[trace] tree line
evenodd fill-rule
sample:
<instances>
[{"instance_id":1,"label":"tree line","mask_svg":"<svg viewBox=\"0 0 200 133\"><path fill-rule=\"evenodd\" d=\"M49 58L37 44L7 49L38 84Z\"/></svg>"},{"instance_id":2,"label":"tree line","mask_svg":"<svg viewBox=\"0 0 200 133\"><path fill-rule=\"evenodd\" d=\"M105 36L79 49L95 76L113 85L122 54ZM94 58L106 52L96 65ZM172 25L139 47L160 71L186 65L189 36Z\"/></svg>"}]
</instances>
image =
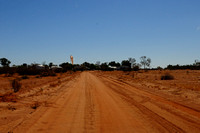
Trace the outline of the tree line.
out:
<instances>
[{"instance_id":1,"label":"tree line","mask_svg":"<svg viewBox=\"0 0 200 133\"><path fill-rule=\"evenodd\" d=\"M187 69L194 70L200 70L200 64L198 63L199 64L185 65L177 65L179 64L175 65L168 65L166 68L166 69L171 70L183 70Z\"/></svg>"},{"instance_id":2,"label":"tree line","mask_svg":"<svg viewBox=\"0 0 200 133\"><path fill-rule=\"evenodd\" d=\"M145 56L141 56L139 61L141 62L137 63L135 58L129 58L126 60L122 60L122 62L121 63L114 61L107 62L101 63L98 60L95 64L93 63L85 62L81 64L76 64L72 65L71 63L67 62L62 63L58 65L55 65L55 64L51 62L47 65L45 62L41 65L34 63L33 63L29 65L25 63L21 65L15 66L10 67L11 61L5 58L0 58L0 63L1 65L0 70L0 74L7 74L8 76L17 73L21 75L32 75L51 76L55 76L57 72L58 73L70 71L76 71L95 70L110 71L114 70L131 71L137 71L141 69L150 69L151 61L151 59ZM171 70L183 69L200 70L200 61L195 59L195 63L191 65L169 65L165 68L158 67L156 68L151 68L154 70L168 69Z\"/></svg>"},{"instance_id":3,"label":"tree line","mask_svg":"<svg viewBox=\"0 0 200 133\"><path fill-rule=\"evenodd\" d=\"M140 59L140 63L136 63L136 59L134 58L129 58L126 60L122 60L122 62L121 63L113 61L109 62L100 63L100 61L97 61L94 65L94 63L85 62L81 64L76 64L72 65L71 63L67 62L62 63L58 65L53 64L55 63L50 62L49 64L43 63L42 64L42 65L34 63L33 63L29 65L25 63L21 65L16 66L14 65L11 67L10 68L11 61L6 58L0 58L0 63L1 65L0 70L0 74L6 74L11 75L15 73L17 73L21 75L39 75L39 74L44 76L55 75L55 73L65 72L70 71L76 71L95 70L109 71L116 70L130 71L132 70L136 71L142 68L141 67L145 68L143 69L149 68L151 63L151 59L146 57L147 56L142 56Z\"/></svg>"}]
</instances>

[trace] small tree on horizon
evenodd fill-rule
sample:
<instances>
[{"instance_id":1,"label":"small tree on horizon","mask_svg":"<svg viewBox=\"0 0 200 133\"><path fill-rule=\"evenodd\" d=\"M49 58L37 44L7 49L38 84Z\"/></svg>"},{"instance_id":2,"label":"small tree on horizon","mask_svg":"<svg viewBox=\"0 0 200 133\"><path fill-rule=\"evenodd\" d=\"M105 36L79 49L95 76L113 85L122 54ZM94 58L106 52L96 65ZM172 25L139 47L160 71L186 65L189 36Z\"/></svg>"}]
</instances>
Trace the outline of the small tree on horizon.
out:
<instances>
[{"instance_id":1,"label":"small tree on horizon","mask_svg":"<svg viewBox=\"0 0 200 133\"><path fill-rule=\"evenodd\" d=\"M108 63L110 64L108 65L118 67L120 66L120 63L117 62L117 64L115 61L112 61Z\"/></svg>"},{"instance_id":2,"label":"small tree on horizon","mask_svg":"<svg viewBox=\"0 0 200 133\"><path fill-rule=\"evenodd\" d=\"M141 56L140 59L141 61L140 62L143 67L144 65L144 69L146 69L146 65L148 67L150 67L151 61L151 59L146 57L147 56Z\"/></svg>"},{"instance_id":3,"label":"small tree on horizon","mask_svg":"<svg viewBox=\"0 0 200 133\"><path fill-rule=\"evenodd\" d=\"M200 66L200 61L196 59L194 65L196 66Z\"/></svg>"},{"instance_id":4,"label":"small tree on horizon","mask_svg":"<svg viewBox=\"0 0 200 133\"><path fill-rule=\"evenodd\" d=\"M10 61L9 60L5 58L1 58L0 60L0 64L4 67L9 67L10 63L12 62Z\"/></svg>"},{"instance_id":5,"label":"small tree on horizon","mask_svg":"<svg viewBox=\"0 0 200 133\"><path fill-rule=\"evenodd\" d=\"M108 71L109 69L109 67L107 63L105 63L107 62L103 63L100 65L100 69L104 71Z\"/></svg>"},{"instance_id":6,"label":"small tree on horizon","mask_svg":"<svg viewBox=\"0 0 200 133\"><path fill-rule=\"evenodd\" d=\"M131 62L130 64L129 60L123 60L121 64L122 66L126 66L130 68L131 68Z\"/></svg>"},{"instance_id":7,"label":"small tree on horizon","mask_svg":"<svg viewBox=\"0 0 200 133\"><path fill-rule=\"evenodd\" d=\"M51 61L49 64L49 68L53 68L51 67L54 66L54 65Z\"/></svg>"},{"instance_id":8,"label":"small tree on horizon","mask_svg":"<svg viewBox=\"0 0 200 133\"><path fill-rule=\"evenodd\" d=\"M131 64L131 68L135 67L136 65L136 59L134 58L130 58L128 59Z\"/></svg>"}]
</instances>

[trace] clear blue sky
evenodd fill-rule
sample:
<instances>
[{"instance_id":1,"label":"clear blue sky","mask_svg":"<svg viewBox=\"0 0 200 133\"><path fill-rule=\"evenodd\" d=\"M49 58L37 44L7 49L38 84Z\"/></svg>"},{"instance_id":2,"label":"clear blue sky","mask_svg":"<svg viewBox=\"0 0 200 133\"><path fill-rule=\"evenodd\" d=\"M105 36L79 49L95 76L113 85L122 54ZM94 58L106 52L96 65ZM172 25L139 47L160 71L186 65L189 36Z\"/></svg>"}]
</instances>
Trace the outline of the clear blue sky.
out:
<instances>
[{"instance_id":1,"label":"clear blue sky","mask_svg":"<svg viewBox=\"0 0 200 133\"><path fill-rule=\"evenodd\" d=\"M164 67L170 64L192 64L195 59L200 59L200 0L0 0L0 58L5 57L10 60L14 64L19 65L23 63L41 63L46 61L46 63L53 62L57 64L70 61L70 54L74 56L75 63L79 64L85 62L95 63L96 61L107 62L115 60L119 62L130 57L134 57L139 62L139 58L144 55L152 59L152 67L160 66Z\"/></svg>"}]
</instances>

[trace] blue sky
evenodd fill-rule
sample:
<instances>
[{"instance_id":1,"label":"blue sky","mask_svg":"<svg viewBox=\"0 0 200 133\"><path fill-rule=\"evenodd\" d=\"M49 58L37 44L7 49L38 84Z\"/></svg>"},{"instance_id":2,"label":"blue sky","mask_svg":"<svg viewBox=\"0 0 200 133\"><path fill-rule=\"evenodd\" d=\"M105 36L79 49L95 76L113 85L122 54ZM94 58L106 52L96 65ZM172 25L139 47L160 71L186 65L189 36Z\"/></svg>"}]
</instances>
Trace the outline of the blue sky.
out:
<instances>
[{"instance_id":1,"label":"blue sky","mask_svg":"<svg viewBox=\"0 0 200 133\"><path fill-rule=\"evenodd\" d=\"M41 63L46 61L46 63L53 62L57 64L70 61L70 54L74 56L75 63L79 64L85 62L95 63L96 61L109 62L114 60L119 62L130 57L134 58L139 62L139 58L144 55L152 59L152 67L160 66L165 67L169 64L193 64L195 59L200 59L200 1L198 0L0 0L0 58L5 57L10 60L14 64L19 65L23 63Z\"/></svg>"}]
</instances>

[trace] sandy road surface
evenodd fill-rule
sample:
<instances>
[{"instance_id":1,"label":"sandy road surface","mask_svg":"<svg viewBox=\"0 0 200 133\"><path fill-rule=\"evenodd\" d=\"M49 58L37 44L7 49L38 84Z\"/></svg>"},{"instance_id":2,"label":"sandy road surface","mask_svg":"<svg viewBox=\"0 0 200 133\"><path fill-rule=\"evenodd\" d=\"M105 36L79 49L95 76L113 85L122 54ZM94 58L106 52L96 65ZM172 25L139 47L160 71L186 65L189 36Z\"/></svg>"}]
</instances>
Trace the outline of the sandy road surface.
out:
<instances>
[{"instance_id":1,"label":"sandy road surface","mask_svg":"<svg viewBox=\"0 0 200 133\"><path fill-rule=\"evenodd\" d=\"M200 132L200 111L185 106L169 100L159 95L153 94L122 82L95 74L90 72L83 72L77 79L70 82L70 86L65 89L62 94L58 95L53 101L53 106L49 107L41 107L31 116L20 125L14 129L13 133L31 132L35 133L36 132L69 133L96 132L94 133L107 132L119 133L148 132Z\"/></svg>"}]
</instances>

